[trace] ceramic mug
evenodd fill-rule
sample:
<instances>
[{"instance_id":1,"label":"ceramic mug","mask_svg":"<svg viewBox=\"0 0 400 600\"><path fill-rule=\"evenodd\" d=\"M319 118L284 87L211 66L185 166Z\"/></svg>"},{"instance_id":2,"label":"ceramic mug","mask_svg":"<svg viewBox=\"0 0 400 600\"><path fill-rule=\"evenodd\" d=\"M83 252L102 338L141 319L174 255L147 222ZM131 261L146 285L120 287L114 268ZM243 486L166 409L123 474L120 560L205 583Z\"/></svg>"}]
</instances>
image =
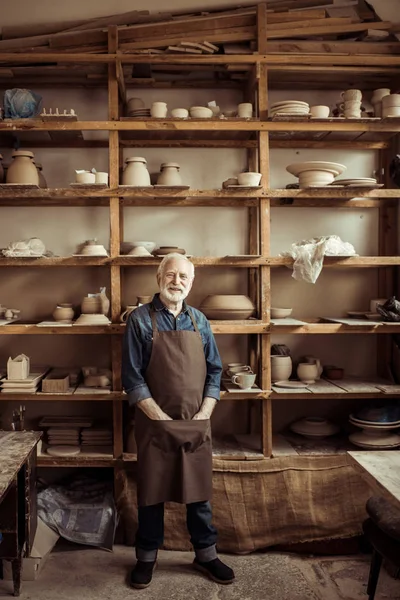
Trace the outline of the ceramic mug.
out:
<instances>
[{"instance_id":1,"label":"ceramic mug","mask_svg":"<svg viewBox=\"0 0 400 600\"><path fill-rule=\"evenodd\" d=\"M341 97L346 101L356 101L361 102L362 97L362 93L360 90L354 89L351 89L341 92Z\"/></svg>"},{"instance_id":2,"label":"ceramic mug","mask_svg":"<svg viewBox=\"0 0 400 600\"><path fill-rule=\"evenodd\" d=\"M167 103L163 102L153 102L150 111L151 117L158 118L166 118L168 110L167 109Z\"/></svg>"},{"instance_id":3,"label":"ceramic mug","mask_svg":"<svg viewBox=\"0 0 400 600\"><path fill-rule=\"evenodd\" d=\"M240 103L238 106L238 117L243 118L251 118L253 115L253 107L251 103Z\"/></svg>"},{"instance_id":4,"label":"ceramic mug","mask_svg":"<svg viewBox=\"0 0 400 600\"><path fill-rule=\"evenodd\" d=\"M312 117L317 118L328 118L330 113L330 109L329 106L321 105L310 106L310 113Z\"/></svg>"},{"instance_id":5,"label":"ceramic mug","mask_svg":"<svg viewBox=\"0 0 400 600\"><path fill-rule=\"evenodd\" d=\"M231 380L234 384L239 386L242 389L248 389L252 387L255 382L256 376L257 375L250 373L239 373L241 374L234 375Z\"/></svg>"}]
</instances>

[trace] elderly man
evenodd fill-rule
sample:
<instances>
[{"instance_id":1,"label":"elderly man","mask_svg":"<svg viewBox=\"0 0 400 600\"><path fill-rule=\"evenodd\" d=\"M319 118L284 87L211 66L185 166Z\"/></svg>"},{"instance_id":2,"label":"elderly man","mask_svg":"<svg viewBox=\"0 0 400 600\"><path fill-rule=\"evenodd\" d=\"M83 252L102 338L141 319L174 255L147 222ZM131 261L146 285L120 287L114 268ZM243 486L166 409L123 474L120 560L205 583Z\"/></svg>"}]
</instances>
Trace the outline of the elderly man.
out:
<instances>
[{"instance_id":1,"label":"elderly man","mask_svg":"<svg viewBox=\"0 0 400 600\"><path fill-rule=\"evenodd\" d=\"M136 543L137 563L130 576L130 584L136 588L144 588L150 585L159 547L163 544L164 522L164 503L168 501L186 504L187 514L187 526L195 552L194 567L208 575L213 580L226 585L234 580L234 571L217 558L216 547L217 532L212 523L210 500L212 492L212 456L210 418L220 393L221 363L217 347L207 319L200 311L188 306L185 302L194 281L194 266L186 257L178 254L168 254L161 263L156 276L161 293L155 295L151 303L143 305L130 314L124 339L122 378L130 405L135 405L135 431L138 450L137 480L138 488L138 529Z\"/></svg>"}]
</instances>

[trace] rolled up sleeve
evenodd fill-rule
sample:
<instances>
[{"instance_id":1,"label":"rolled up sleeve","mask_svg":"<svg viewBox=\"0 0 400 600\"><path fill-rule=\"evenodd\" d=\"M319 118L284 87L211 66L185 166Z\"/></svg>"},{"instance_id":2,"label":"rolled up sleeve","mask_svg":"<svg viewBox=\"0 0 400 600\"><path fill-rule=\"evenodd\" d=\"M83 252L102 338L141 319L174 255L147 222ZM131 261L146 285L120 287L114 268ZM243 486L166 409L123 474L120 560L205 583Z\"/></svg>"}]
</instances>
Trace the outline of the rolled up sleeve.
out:
<instances>
[{"instance_id":1,"label":"rolled up sleeve","mask_svg":"<svg viewBox=\"0 0 400 600\"><path fill-rule=\"evenodd\" d=\"M130 317L127 323L123 341L122 370L122 385L128 397L129 404L133 405L142 400L151 397L150 391L147 385L142 372L143 368L142 342L141 340L140 329L137 322Z\"/></svg>"},{"instance_id":2,"label":"rolled up sleeve","mask_svg":"<svg viewBox=\"0 0 400 600\"><path fill-rule=\"evenodd\" d=\"M206 361L207 374L204 388L203 397L210 397L220 401L220 389L222 370L222 365L219 353L215 339L208 321L206 320L205 332L206 340L204 346L204 350Z\"/></svg>"}]
</instances>

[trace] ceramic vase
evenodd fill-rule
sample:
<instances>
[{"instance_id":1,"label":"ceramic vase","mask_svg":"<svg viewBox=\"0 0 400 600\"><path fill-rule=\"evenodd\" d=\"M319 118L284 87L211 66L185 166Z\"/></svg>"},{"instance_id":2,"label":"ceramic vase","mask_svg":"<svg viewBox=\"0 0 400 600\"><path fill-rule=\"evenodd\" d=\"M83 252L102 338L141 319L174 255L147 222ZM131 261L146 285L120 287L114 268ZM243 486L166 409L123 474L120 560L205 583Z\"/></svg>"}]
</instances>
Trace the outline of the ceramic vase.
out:
<instances>
[{"instance_id":1,"label":"ceramic vase","mask_svg":"<svg viewBox=\"0 0 400 600\"><path fill-rule=\"evenodd\" d=\"M67 321L69 321L73 319L74 315L74 311L71 304L60 304L59 306L58 304L52 315L55 321L69 320Z\"/></svg>"},{"instance_id":2,"label":"ceramic vase","mask_svg":"<svg viewBox=\"0 0 400 600\"><path fill-rule=\"evenodd\" d=\"M128 157L125 162L127 163L124 171L122 177L122 184L127 185L138 186L142 187L151 186L150 175L146 167L147 162L145 158L141 157Z\"/></svg>"},{"instance_id":3,"label":"ceramic vase","mask_svg":"<svg viewBox=\"0 0 400 600\"><path fill-rule=\"evenodd\" d=\"M175 186L182 185L182 180L179 172L180 168L180 164L171 162L161 164L161 172L157 180L157 185Z\"/></svg>"},{"instance_id":4,"label":"ceramic vase","mask_svg":"<svg viewBox=\"0 0 400 600\"><path fill-rule=\"evenodd\" d=\"M285 381L289 379L291 375L292 371L292 361L290 356L278 355L271 355L271 378L272 382L281 381Z\"/></svg>"},{"instance_id":5,"label":"ceramic vase","mask_svg":"<svg viewBox=\"0 0 400 600\"><path fill-rule=\"evenodd\" d=\"M299 379L305 383L309 384L313 384L318 378L318 366L314 363L299 363L297 370L297 375Z\"/></svg>"},{"instance_id":6,"label":"ceramic vase","mask_svg":"<svg viewBox=\"0 0 400 600\"><path fill-rule=\"evenodd\" d=\"M7 170L7 178L6 183L17 184L28 184L39 185L39 177L37 169L33 161L34 155L31 151L19 150L18 151L14 151L12 155L14 159Z\"/></svg>"}]
</instances>

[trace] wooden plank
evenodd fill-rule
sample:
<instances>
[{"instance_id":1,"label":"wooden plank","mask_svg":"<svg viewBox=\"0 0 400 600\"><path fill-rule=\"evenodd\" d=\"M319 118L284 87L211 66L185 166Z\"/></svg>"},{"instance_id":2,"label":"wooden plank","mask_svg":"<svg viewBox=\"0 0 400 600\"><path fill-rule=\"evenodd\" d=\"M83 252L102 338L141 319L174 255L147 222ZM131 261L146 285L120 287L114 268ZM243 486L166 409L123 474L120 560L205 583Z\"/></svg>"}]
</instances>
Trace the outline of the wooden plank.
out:
<instances>
[{"instance_id":1,"label":"wooden plank","mask_svg":"<svg viewBox=\"0 0 400 600\"><path fill-rule=\"evenodd\" d=\"M268 10L274 10L283 11L295 9L309 8L321 6L322 0L290 0L283 2L280 0L268 0ZM336 0L323 0L323 5L325 6L334 4Z\"/></svg>"},{"instance_id":2,"label":"wooden plank","mask_svg":"<svg viewBox=\"0 0 400 600\"><path fill-rule=\"evenodd\" d=\"M149 11L142 11L134 10L118 14L110 15L105 17L94 19L90 19L81 24L66 28L69 31L78 31L87 29L104 28L114 25L118 26L131 24L139 22L143 22L150 19L155 20L160 19L159 15L155 14L150 15ZM162 18L167 18L164 14Z\"/></svg>"},{"instance_id":3,"label":"wooden plank","mask_svg":"<svg viewBox=\"0 0 400 600\"><path fill-rule=\"evenodd\" d=\"M267 13L267 21L269 25L277 23L281 23L304 20L318 19L322 19L326 17L326 8L315 8L317 9L301 10L294 10L286 12L273 12Z\"/></svg>"},{"instance_id":4,"label":"wooden plank","mask_svg":"<svg viewBox=\"0 0 400 600\"><path fill-rule=\"evenodd\" d=\"M249 27L244 27L230 28L217 33L213 30L202 31L197 33L193 32L186 32L176 36L144 39L134 42L124 42L120 44L120 49L126 51L151 47L152 48L163 48L172 45L177 45L182 41L188 41L205 43L205 41L218 43L248 41L254 39L256 34L256 28L253 26Z\"/></svg>"},{"instance_id":5,"label":"wooden plank","mask_svg":"<svg viewBox=\"0 0 400 600\"><path fill-rule=\"evenodd\" d=\"M400 452L396 451L369 451L364 450L362 451L348 451L347 455L349 462L368 483L373 488L400 507Z\"/></svg>"},{"instance_id":6,"label":"wooden plank","mask_svg":"<svg viewBox=\"0 0 400 600\"><path fill-rule=\"evenodd\" d=\"M335 384L340 388L345 391L351 393L363 394L364 393L376 393L378 388L373 384L360 380L358 381L354 379L344 379L338 380Z\"/></svg>"},{"instance_id":7,"label":"wooden plank","mask_svg":"<svg viewBox=\"0 0 400 600\"><path fill-rule=\"evenodd\" d=\"M48 40L50 48L60 49L61 48L70 48L74 46L78 46L92 44L107 44L107 30L103 29L90 29L88 30L80 31L76 33L70 33L56 34L49 36Z\"/></svg>"},{"instance_id":8,"label":"wooden plank","mask_svg":"<svg viewBox=\"0 0 400 600\"><path fill-rule=\"evenodd\" d=\"M343 389L339 387L333 382L323 379L319 379L313 384L308 386L307 389L313 394L343 394Z\"/></svg>"},{"instance_id":9,"label":"wooden plank","mask_svg":"<svg viewBox=\"0 0 400 600\"><path fill-rule=\"evenodd\" d=\"M303 28L330 27L336 27L344 25L349 25L353 23L353 19L346 17L339 18L326 18L315 20L301 20L296 22L294 19L290 22L271 24L268 23L267 28L268 37L270 37L270 32L277 32L282 30L286 30L290 27L292 31ZM292 35L287 37L293 37Z\"/></svg>"},{"instance_id":10,"label":"wooden plank","mask_svg":"<svg viewBox=\"0 0 400 600\"><path fill-rule=\"evenodd\" d=\"M370 29L381 29L385 30L389 29L393 24L389 21L377 21L379 22L359 23L344 25L336 25L329 26L327 25L315 26L293 29L282 29L278 31L268 31L268 38L270 39L290 38L316 36L330 35L361 32Z\"/></svg>"},{"instance_id":11,"label":"wooden plank","mask_svg":"<svg viewBox=\"0 0 400 600\"><path fill-rule=\"evenodd\" d=\"M30 37L42 35L47 35L60 32L70 28L84 24L87 20L74 20L72 21L59 21L36 25L32 23L28 25L1 26L1 36L3 40L18 38Z\"/></svg>"},{"instance_id":12,"label":"wooden plank","mask_svg":"<svg viewBox=\"0 0 400 600\"><path fill-rule=\"evenodd\" d=\"M400 54L400 42L386 42L377 44L373 43L354 41L349 42L345 41L313 41L291 40L289 41L267 41L266 53L301 53L306 54L311 53L318 53L341 54L348 55L352 54L356 55L367 54L386 54L393 55Z\"/></svg>"}]
</instances>

